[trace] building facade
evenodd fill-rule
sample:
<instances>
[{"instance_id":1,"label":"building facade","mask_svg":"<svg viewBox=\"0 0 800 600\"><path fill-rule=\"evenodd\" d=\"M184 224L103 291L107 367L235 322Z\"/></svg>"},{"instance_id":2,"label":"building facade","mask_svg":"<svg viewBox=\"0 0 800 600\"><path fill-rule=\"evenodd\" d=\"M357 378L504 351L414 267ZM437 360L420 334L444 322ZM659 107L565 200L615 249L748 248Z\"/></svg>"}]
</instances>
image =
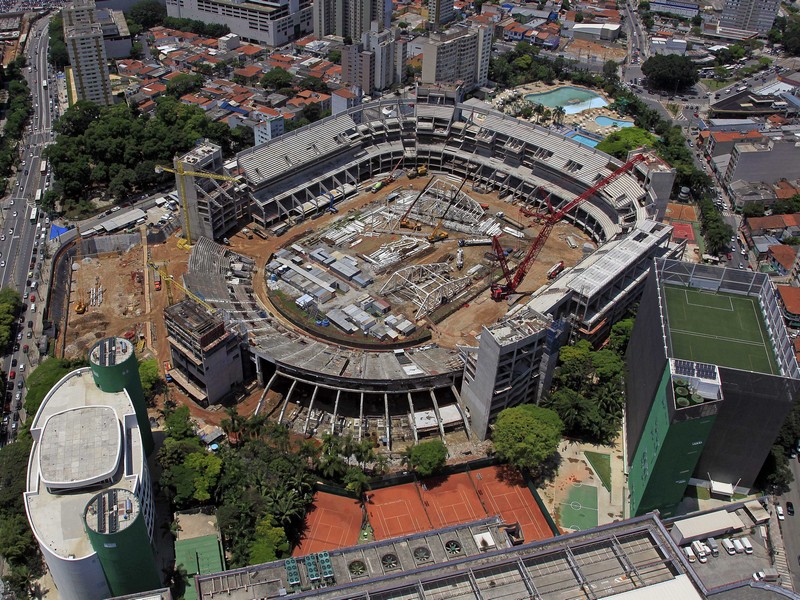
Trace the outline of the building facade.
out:
<instances>
[{"instance_id":1,"label":"building facade","mask_svg":"<svg viewBox=\"0 0 800 600\"><path fill-rule=\"evenodd\" d=\"M766 34L771 29L780 6L780 0L726 0L720 21L720 26Z\"/></svg>"},{"instance_id":2,"label":"building facade","mask_svg":"<svg viewBox=\"0 0 800 600\"><path fill-rule=\"evenodd\" d=\"M392 0L315 0L313 14L313 29L315 36L319 39L329 35L345 38L349 38L354 41L360 40L363 34L376 27L380 31L390 28L392 11Z\"/></svg>"},{"instance_id":3,"label":"building facade","mask_svg":"<svg viewBox=\"0 0 800 600\"><path fill-rule=\"evenodd\" d=\"M374 22L372 29L362 35L361 43L345 46L342 52L342 82L347 85L359 87L364 94L370 94L374 91L380 91L402 82L405 60L405 43L399 37L396 30L379 30Z\"/></svg>"},{"instance_id":4,"label":"building facade","mask_svg":"<svg viewBox=\"0 0 800 600\"><path fill-rule=\"evenodd\" d=\"M31 424L33 443L28 468L28 485L24 501L29 522L59 593L64 600L96 600L158 588L161 584L153 543L155 510L147 461L145 439L151 436L147 419L142 425L138 415L134 375L128 372L128 357L134 354L132 343L120 338L108 338L98 343L90 355L90 367L70 372L48 392ZM120 359L121 368L113 368Z\"/></svg>"},{"instance_id":5,"label":"building facade","mask_svg":"<svg viewBox=\"0 0 800 600\"><path fill-rule=\"evenodd\" d=\"M101 105L112 105L113 101L103 29L102 25L95 20L95 4L93 0L76 0L62 10L64 36L76 89L77 98Z\"/></svg>"},{"instance_id":6,"label":"building facade","mask_svg":"<svg viewBox=\"0 0 800 600\"><path fill-rule=\"evenodd\" d=\"M239 337L227 329L224 321L219 317L212 314L196 302L187 299L164 309L164 314L172 361L170 376L202 405L217 404L231 393L233 387L243 382L242 354L239 345Z\"/></svg>"},{"instance_id":7,"label":"building facade","mask_svg":"<svg viewBox=\"0 0 800 600\"><path fill-rule=\"evenodd\" d=\"M238 182L236 178L224 172L221 147L207 140L203 140L194 148L181 157L175 157L174 164L176 171L209 173L209 176L183 175L183 186L181 186L180 175L176 174L176 184L178 191L183 187L185 198L185 205L188 209L188 240L193 243L203 236L212 239L222 239L225 234L249 214L249 201L246 185ZM187 215L182 215L185 220Z\"/></svg>"},{"instance_id":8,"label":"building facade","mask_svg":"<svg viewBox=\"0 0 800 600\"><path fill-rule=\"evenodd\" d=\"M763 142L739 143L735 144L731 152L731 157L724 175L724 181L726 185L739 180L761 182L773 184L782 179L795 179L800 178L800 145L791 142L774 140L770 139Z\"/></svg>"},{"instance_id":9,"label":"building facade","mask_svg":"<svg viewBox=\"0 0 800 600\"><path fill-rule=\"evenodd\" d=\"M626 444L628 448L628 481L631 514L642 514L655 509L668 516L674 513L690 482L729 498L735 493L746 493L755 481L800 390L800 373L775 292L767 275L656 258L647 282L628 349L626 384ZM673 336L714 335L714 325L708 325L703 332L672 331L668 315L684 314L691 302L686 294L698 289L716 298L721 310L727 301L732 320L742 318L728 298L750 298L756 313L745 315L751 325L761 327L764 352L771 356L770 365L744 369L737 360L735 349L709 354L698 339L688 352L683 338ZM746 328L740 321L737 332Z\"/></svg>"},{"instance_id":10,"label":"building facade","mask_svg":"<svg viewBox=\"0 0 800 600\"><path fill-rule=\"evenodd\" d=\"M167 14L172 17L193 19L209 23L220 23L226 25L244 41L275 47L287 44L313 31L313 12L311 0L277 0L273 2L257 3L236 3L225 0L166 0Z\"/></svg>"},{"instance_id":11,"label":"building facade","mask_svg":"<svg viewBox=\"0 0 800 600\"><path fill-rule=\"evenodd\" d=\"M492 43L492 27L482 26L454 27L442 33L431 33L427 42L423 44L423 58L421 82L424 84L461 83L466 91L487 85Z\"/></svg>"},{"instance_id":12,"label":"building facade","mask_svg":"<svg viewBox=\"0 0 800 600\"><path fill-rule=\"evenodd\" d=\"M451 22L455 17L454 0L428 0L428 19L429 29L437 30Z\"/></svg>"}]
</instances>

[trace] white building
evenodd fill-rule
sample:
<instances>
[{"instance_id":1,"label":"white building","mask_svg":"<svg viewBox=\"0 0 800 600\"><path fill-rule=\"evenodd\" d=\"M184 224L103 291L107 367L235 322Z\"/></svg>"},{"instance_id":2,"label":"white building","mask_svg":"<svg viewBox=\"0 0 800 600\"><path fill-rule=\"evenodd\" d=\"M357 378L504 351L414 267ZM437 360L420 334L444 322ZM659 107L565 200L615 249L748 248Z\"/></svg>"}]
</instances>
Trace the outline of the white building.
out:
<instances>
[{"instance_id":1,"label":"white building","mask_svg":"<svg viewBox=\"0 0 800 600\"><path fill-rule=\"evenodd\" d=\"M723 9L720 21L721 27L757 32L763 34L767 33L771 28L780 6L780 0L726 0Z\"/></svg>"},{"instance_id":2,"label":"white building","mask_svg":"<svg viewBox=\"0 0 800 600\"><path fill-rule=\"evenodd\" d=\"M466 91L486 85L488 81L489 62L492 44L492 28L485 26L476 26L468 27L458 26L441 33L431 33L427 42L423 44L422 84L461 83Z\"/></svg>"},{"instance_id":3,"label":"white building","mask_svg":"<svg viewBox=\"0 0 800 600\"><path fill-rule=\"evenodd\" d=\"M193 19L209 23L218 23L227 25L233 33L237 34L242 40L273 47L284 45L295 40L312 31L313 27L312 20L313 12L311 0L277 0L268 4L251 2L241 3L224 0L166 0L167 14L172 17Z\"/></svg>"},{"instance_id":4,"label":"white building","mask_svg":"<svg viewBox=\"0 0 800 600\"><path fill-rule=\"evenodd\" d=\"M397 34L397 30L378 30L377 23L373 23L371 30L362 35L361 43L345 46L342 52L342 82L349 85L357 86L365 93L370 94L374 91L384 90L402 81L405 62L405 43Z\"/></svg>"},{"instance_id":5,"label":"white building","mask_svg":"<svg viewBox=\"0 0 800 600\"><path fill-rule=\"evenodd\" d=\"M73 75L78 99L90 101L100 105L113 105L107 57L102 26L96 21L94 0L75 0L72 4L62 9L64 36Z\"/></svg>"},{"instance_id":6,"label":"white building","mask_svg":"<svg viewBox=\"0 0 800 600\"><path fill-rule=\"evenodd\" d=\"M255 122L253 127L254 135L254 145L259 145L264 143L281 135L285 132L285 123L283 115L279 111L264 107L260 110L254 111L251 115Z\"/></svg>"},{"instance_id":7,"label":"white building","mask_svg":"<svg viewBox=\"0 0 800 600\"><path fill-rule=\"evenodd\" d=\"M455 17L454 0L428 0L428 22L430 28L436 30L452 21Z\"/></svg>"},{"instance_id":8,"label":"white building","mask_svg":"<svg viewBox=\"0 0 800 600\"><path fill-rule=\"evenodd\" d=\"M370 31L375 22L379 30L389 29L391 23L392 7L392 0L314 0L313 29L315 36L319 39L329 35L345 38L350 37L354 42L361 39L363 33Z\"/></svg>"},{"instance_id":9,"label":"white building","mask_svg":"<svg viewBox=\"0 0 800 600\"><path fill-rule=\"evenodd\" d=\"M86 531L89 505L101 491L116 489L121 494L132 494L137 519L141 515L145 527L136 549L137 559L144 558L148 568L137 574L143 590L159 584L155 559L141 554L153 553L154 506L150 479L141 435L132 399L127 390L111 393L102 391L92 378L92 368L81 368L66 375L46 395L30 426L33 443L27 472L27 488L24 501L30 525L62 600L100 600L120 592L113 583L131 574L112 572L106 558L113 549L124 553L125 548L95 547ZM131 354L134 348L126 340L118 339L116 344L127 344ZM124 524L119 524L117 532L124 530ZM129 588L126 593L137 591Z\"/></svg>"}]
</instances>

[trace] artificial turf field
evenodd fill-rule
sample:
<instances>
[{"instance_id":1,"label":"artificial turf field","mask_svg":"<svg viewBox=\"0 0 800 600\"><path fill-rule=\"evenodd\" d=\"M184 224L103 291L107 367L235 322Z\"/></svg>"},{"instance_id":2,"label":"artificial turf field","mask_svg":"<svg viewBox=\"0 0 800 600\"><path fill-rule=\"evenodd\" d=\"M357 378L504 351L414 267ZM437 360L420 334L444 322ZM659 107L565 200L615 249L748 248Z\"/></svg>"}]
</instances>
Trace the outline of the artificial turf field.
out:
<instances>
[{"instance_id":1,"label":"artificial turf field","mask_svg":"<svg viewBox=\"0 0 800 600\"><path fill-rule=\"evenodd\" d=\"M673 358L713 364L757 372L775 374L779 372L760 309L755 298L744 296L704 291L676 286L665 286L664 290Z\"/></svg>"}]
</instances>

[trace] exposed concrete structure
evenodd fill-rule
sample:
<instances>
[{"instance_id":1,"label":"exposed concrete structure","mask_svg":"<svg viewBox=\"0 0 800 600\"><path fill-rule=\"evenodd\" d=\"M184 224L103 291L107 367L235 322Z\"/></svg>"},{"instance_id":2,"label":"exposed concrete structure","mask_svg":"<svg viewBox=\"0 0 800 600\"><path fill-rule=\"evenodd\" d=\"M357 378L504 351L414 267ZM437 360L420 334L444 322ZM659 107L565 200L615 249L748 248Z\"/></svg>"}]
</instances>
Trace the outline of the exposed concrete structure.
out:
<instances>
[{"instance_id":1,"label":"exposed concrete structure","mask_svg":"<svg viewBox=\"0 0 800 600\"><path fill-rule=\"evenodd\" d=\"M172 361L170 376L202 405L217 404L232 392L232 388L243 381L242 354L238 335L226 329L225 322L192 300L187 299L166 308L164 314Z\"/></svg>"}]
</instances>

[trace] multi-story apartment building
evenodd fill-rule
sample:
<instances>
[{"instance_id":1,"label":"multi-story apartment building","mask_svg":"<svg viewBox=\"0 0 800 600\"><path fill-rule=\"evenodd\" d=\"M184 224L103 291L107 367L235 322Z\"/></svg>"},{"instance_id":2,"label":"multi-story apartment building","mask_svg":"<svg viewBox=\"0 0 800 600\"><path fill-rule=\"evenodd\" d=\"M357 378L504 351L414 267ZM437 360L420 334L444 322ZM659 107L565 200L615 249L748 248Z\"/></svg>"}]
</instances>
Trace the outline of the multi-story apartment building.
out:
<instances>
[{"instance_id":1,"label":"multi-story apartment building","mask_svg":"<svg viewBox=\"0 0 800 600\"><path fill-rule=\"evenodd\" d=\"M349 38L354 41L360 40L363 34L371 30L372 24L376 22L378 31L390 28L392 9L392 0L316 0L314 4L313 25L314 35L320 39L328 35L333 35L345 38Z\"/></svg>"},{"instance_id":2,"label":"multi-story apartment building","mask_svg":"<svg viewBox=\"0 0 800 600\"><path fill-rule=\"evenodd\" d=\"M165 320L172 361L171 377L200 403L204 405L216 404L231 392L232 387L243 382L242 354L239 345L239 336L226 328L225 322L218 316L212 314L196 302L187 299L164 309Z\"/></svg>"},{"instance_id":3,"label":"multi-story apartment building","mask_svg":"<svg viewBox=\"0 0 800 600\"><path fill-rule=\"evenodd\" d=\"M780 5L780 0L726 0L720 21L721 26L765 34L771 29Z\"/></svg>"},{"instance_id":4,"label":"multi-story apartment building","mask_svg":"<svg viewBox=\"0 0 800 600\"><path fill-rule=\"evenodd\" d=\"M267 2L253 2L241 3L224 0L166 0L167 14L172 17L193 19L199 21L225 24L243 40L272 47L282 46L299 38L313 30L313 12L311 0L271 0Z\"/></svg>"},{"instance_id":5,"label":"multi-story apartment building","mask_svg":"<svg viewBox=\"0 0 800 600\"><path fill-rule=\"evenodd\" d=\"M791 141L779 141L770 139L762 142L742 143L737 143L733 147L727 169L724 175L724 181L727 186L738 180L749 181L755 181L773 184L782 179L795 179L800 178L800 146Z\"/></svg>"},{"instance_id":6,"label":"multi-story apartment building","mask_svg":"<svg viewBox=\"0 0 800 600\"><path fill-rule=\"evenodd\" d=\"M112 105L113 100L102 25L96 21L94 0L75 0L62 10L64 35L75 84L77 98L101 105Z\"/></svg>"},{"instance_id":7,"label":"multi-story apartment building","mask_svg":"<svg viewBox=\"0 0 800 600\"><path fill-rule=\"evenodd\" d=\"M405 59L405 43L397 34L396 30L378 30L377 23L373 22L371 31L363 33L361 43L345 46L342 53L342 82L349 85L358 87L366 94L370 94L374 91L384 90L402 81Z\"/></svg>"},{"instance_id":8,"label":"multi-story apartment building","mask_svg":"<svg viewBox=\"0 0 800 600\"><path fill-rule=\"evenodd\" d=\"M158 588L161 583L154 548L154 502L147 462L148 440L152 450L152 439L133 345L122 338L107 338L99 342L90 352L90 367L76 370L65 376L49 391L32 421L30 432L33 439L24 501L30 525L61 598L65 600L96 600Z\"/></svg>"},{"instance_id":9,"label":"multi-story apartment building","mask_svg":"<svg viewBox=\"0 0 800 600\"><path fill-rule=\"evenodd\" d=\"M285 132L285 123L283 115L277 110L266 107L260 107L258 111L253 111L252 115L256 123L253 128L255 145L259 145L264 143L281 135Z\"/></svg>"},{"instance_id":10,"label":"multi-story apartment building","mask_svg":"<svg viewBox=\"0 0 800 600\"><path fill-rule=\"evenodd\" d=\"M441 33L432 32L427 42L423 43L422 84L453 83L460 82L466 91L486 85L488 81L489 62L491 54L492 38L492 27L480 25L469 27L458 26Z\"/></svg>"},{"instance_id":11,"label":"multi-story apartment building","mask_svg":"<svg viewBox=\"0 0 800 600\"><path fill-rule=\"evenodd\" d=\"M437 30L451 22L455 17L454 0L428 0L428 24L431 29Z\"/></svg>"},{"instance_id":12,"label":"multi-story apartment building","mask_svg":"<svg viewBox=\"0 0 800 600\"><path fill-rule=\"evenodd\" d=\"M236 178L224 172L221 147L205 139L183 156L175 158L174 164L176 171L193 172L207 172L219 177L205 177L185 175L181 186L180 175L176 175L177 190L183 188L188 215L188 233L187 237L193 243L202 236L212 239L220 239L243 218L249 216L249 201L246 184L238 182Z\"/></svg>"}]
</instances>

